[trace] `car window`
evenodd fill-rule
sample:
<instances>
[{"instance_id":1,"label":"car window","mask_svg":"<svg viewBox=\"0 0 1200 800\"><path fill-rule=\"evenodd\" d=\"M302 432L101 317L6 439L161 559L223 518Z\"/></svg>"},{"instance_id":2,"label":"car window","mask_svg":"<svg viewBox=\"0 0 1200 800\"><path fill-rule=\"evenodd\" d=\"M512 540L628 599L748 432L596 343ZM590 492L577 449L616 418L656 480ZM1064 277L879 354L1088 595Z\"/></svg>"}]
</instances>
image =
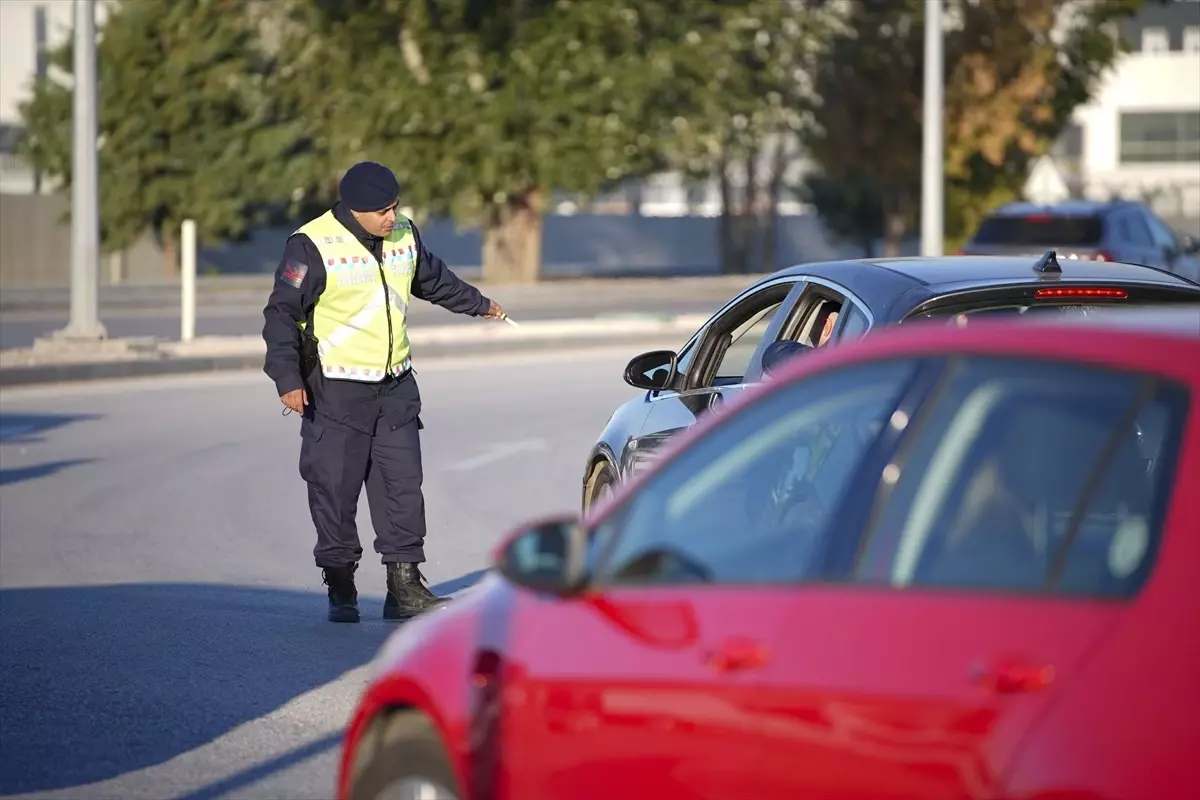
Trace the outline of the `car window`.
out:
<instances>
[{"instance_id":1,"label":"car window","mask_svg":"<svg viewBox=\"0 0 1200 800\"><path fill-rule=\"evenodd\" d=\"M1097 246L1102 238L1102 224L1097 216L1076 216L1041 214L1032 214L1025 216L1010 216L1004 215L989 217L982 222L971 243L978 245L1011 245L1044 247L1061 246Z\"/></svg>"},{"instance_id":2,"label":"car window","mask_svg":"<svg viewBox=\"0 0 1200 800\"><path fill-rule=\"evenodd\" d=\"M1146 213L1142 215L1150 231L1152 237L1156 246L1168 248L1173 250L1178 249L1178 243L1176 237L1172 231L1153 214Z\"/></svg>"},{"instance_id":3,"label":"car window","mask_svg":"<svg viewBox=\"0 0 1200 800\"><path fill-rule=\"evenodd\" d=\"M1173 469L1170 443L1179 438L1181 407L1177 388L1155 388L1144 378L1101 368L994 358L962 360L926 419L914 421L915 438L904 445L903 455L883 472L889 493L859 564L859 578L900 587L952 587L984 590L1047 591L1079 595L1126 596L1137 589L1151 565Z\"/></svg>"},{"instance_id":4,"label":"car window","mask_svg":"<svg viewBox=\"0 0 1200 800\"><path fill-rule=\"evenodd\" d=\"M1139 247L1152 247L1154 243L1149 230L1141 214L1133 213L1121 214L1121 228L1123 237L1131 243Z\"/></svg>"},{"instance_id":5,"label":"car window","mask_svg":"<svg viewBox=\"0 0 1200 800\"><path fill-rule=\"evenodd\" d=\"M594 548L602 549L611 541L616 541L597 574L601 584L667 584L693 582L755 583L798 580L811 572L821 551L824 534L856 468L893 411L917 364L901 360L847 368L790 385L739 411L663 466L594 532Z\"/></svg>"},{"instance_id":6,"label":"car window","mask_svg":"<svg viewBox=\"0 0 1200 800\"><path fill-rule=\"evenodd\" d=\"M755 351L779 309L783 306L781 301L757 312L732 332L732 341L722 356L713 375L719 379L739 379L744 376Z\"/></svg>"},{"instance_id":7,"label":"car window","mask_svg":"<svg viewBox=\"0 0 1200 800\"><path fill-rule=\"evenodd\" d=\"M843 305L842 313L847 317L839 337L839 341L843 340L850 341L858 338L865 334L869 327L869 322L865 314L852 302L848 302Z\"/></svg>"}]
</instances>

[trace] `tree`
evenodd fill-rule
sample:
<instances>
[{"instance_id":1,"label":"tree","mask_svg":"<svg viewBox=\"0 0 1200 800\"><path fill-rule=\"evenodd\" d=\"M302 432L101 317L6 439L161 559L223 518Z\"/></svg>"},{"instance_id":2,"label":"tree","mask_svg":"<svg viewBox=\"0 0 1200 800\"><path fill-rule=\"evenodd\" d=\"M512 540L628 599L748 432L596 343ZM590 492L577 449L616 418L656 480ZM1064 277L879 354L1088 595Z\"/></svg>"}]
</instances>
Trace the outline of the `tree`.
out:
<instances>
[{"instance_id":1,"label":"tree","mask_svg":"<svg viewBox=\"0 0 1200 800\"><path fill-rule=\"evenodd\" d=\"M602 184L643 168L652 160L656 139L668 129L663 113L675 84L687 85L696 66L677 57L678 21L687 0L654 3L527 0L501 4L467 1L390 3L385 0L301 0L291 5L288 52L292 91L301 96L311 128L312 169L304 173L301 193L329 194L337 174L359 159L377 160L391 166L405 187L404 203L422 211L483 224L485 278L492 281L536 281L540 270L541 215L551 189L594 193Z\"/></svg>"},{"instance_id":2,"label":"tree","mask_svg":"<svg viewBox=\"0 0 1200 800\"><path fill-rule=\"evenodd\" d=\"M730 17L725 26L726 34L712 60L722 65L713 95L721 141L716 166L722 197L720 236L723 266L726 272L773 271L776 267L777 209L786 167L798 150L799 137L805 129L814 98L804 78L821 54L829 25L824 3L799 3L770 0L749 3Z\"/></svg>"},{"instance_id":3,"label":"tree","mask_svg":"<svg viewBox=\"0 0 1200 800\"><path fill-rule=\"evenodd\" d=\"M176 270L176 234L183 219L194 218L202 241L241 239L267 219L278 178L297 138L295 126L287 125L266 87L273 66L262 48L253 5L227 0L125 0L108 15L97 48L100 205L101 240L106 250L126 248L150 230L163 244L168 275ZM21 108L27 128L26 155L40 170L70 186L72 162L72 88L47 76L36 83L31 99ZM53 65L70 76L74 54L70 41L51 55Z\"/></svg>"},{"instance_id":4,"label":"tree","mask_svg":"<svg viewBox=\"0 0 1200 800\"><path fill-rule=\"evenodd\" d=\"M533 281L540 275L541 213L550 190L593 195L602 187L670 165L710 171L718 159L736 107L757 126L761 107L772 106L787 114L786 94L772 95L746 78L765 59L741 58L788 38L772 32L783 7L773 0L748 0L719 4L679 0L520 0L496 4L467 0L392 2L385 0L295 0L290 7L289 86L310 117L312 168L296 174L298 196L330 195L337 174L355 161L368 158L391 165L405 186L405 203L423 211L481 224L484 232L483 272L489 281Z\"/></svg>"},{"instance_id":5,"label":"tree","mask_svg":"<svg viewBox=\"0 0 1200 800\"><path fill-rule=\"evenodd\" d=\"M1014 0L1000 4L959 1L949 5L957 22L945 31L945 119L946 235L952 248L970 233L989 209L1018 195L1032 160L1044 153L1064 129L1073 110L1092 96L1098 80L1122 50L1112 23L1138 10L1144 0ZM920 199L924 0L899 0L887 4L855 3L848 8L844 28L830 43L830 54L816 74L817 90L823 101L817 112L817 131L808 141L823 176L833 182L851 181L860 192L862 174L869 175L884 206L885 253L897 254L902 237L915 226Z\"/></svg>"}]
</instances>

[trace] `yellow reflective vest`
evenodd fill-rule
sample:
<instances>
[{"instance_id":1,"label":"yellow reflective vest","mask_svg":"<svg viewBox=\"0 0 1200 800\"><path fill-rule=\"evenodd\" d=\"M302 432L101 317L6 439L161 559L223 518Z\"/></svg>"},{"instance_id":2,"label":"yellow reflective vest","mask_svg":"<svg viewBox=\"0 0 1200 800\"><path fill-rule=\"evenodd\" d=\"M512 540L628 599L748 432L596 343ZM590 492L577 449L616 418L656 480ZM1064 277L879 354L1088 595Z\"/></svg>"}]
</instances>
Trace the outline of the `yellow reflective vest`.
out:
<instances>
[{"instance_id":1,"label":"yellow reflective vest","mask_svg":"<svg viewBox=\"0 0 1200 800\"><path fill-rule=\"evenodd\" d=\"M322 257L327 275L325 288L315 304L312 321L322 372L326 378L372 382L377 382L389 373L397 376L410 366L410 348L406 320L417 259L417 245L410 220L399 216L393 228L382 244L382 263L328 211L295 231L309 237Z\"/></svg>"}]
</instances>

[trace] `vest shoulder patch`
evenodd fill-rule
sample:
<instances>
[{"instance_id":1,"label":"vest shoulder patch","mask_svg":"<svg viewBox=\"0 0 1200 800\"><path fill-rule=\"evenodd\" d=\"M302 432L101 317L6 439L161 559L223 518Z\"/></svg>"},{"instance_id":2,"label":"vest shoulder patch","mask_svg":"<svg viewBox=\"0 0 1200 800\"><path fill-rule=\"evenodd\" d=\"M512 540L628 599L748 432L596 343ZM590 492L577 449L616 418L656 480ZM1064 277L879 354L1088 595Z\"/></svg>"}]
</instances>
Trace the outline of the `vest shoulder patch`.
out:
<instances>
[{"instance_id":1,"label":"vest shoulder patch","mask_svg":"<svg viewBox=\"0 0 1200 800\"><path fill-rule=\"evenodd\" d=\"M288 261L281 273L279 279L280 281L296 288L300 287L308 271L308 265L294 261Z\"/></svg>"}]
</instances>

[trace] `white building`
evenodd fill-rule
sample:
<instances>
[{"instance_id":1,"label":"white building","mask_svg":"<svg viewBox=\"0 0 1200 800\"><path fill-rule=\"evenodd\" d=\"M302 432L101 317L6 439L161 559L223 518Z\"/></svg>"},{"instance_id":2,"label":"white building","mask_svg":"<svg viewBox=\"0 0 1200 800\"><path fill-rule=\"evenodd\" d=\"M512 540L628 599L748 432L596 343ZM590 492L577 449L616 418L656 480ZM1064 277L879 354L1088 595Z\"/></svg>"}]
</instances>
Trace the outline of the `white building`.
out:
<instances>
[{"instance_id":1,"label":"white building","mask_svg":"<svg viewBox=\"0 0 1200 800\"><path fill-rule=\"evenodd\" d=\"M1121 33L1131 48L1106 75L1092 102L1076 110L1072 124L1053 150L1052 162L1038 165L1025 189L1031 200L1051 202L1066 194L1101 199L1117 196L1146 201L1171 224L1200 233L1200 0L1175 0L1167 5L1150 2L1133 18L1121 25Z\"/></svg>"},{"instance_id":2,"label":"white building","mask_svg":"<svg viewBox=\"0 0 1200 800\"><path fill-rule=\"evenodd\" d=\"M0 193L25 194L46 190L45 184L32 170L13 155L13 149L23 127L19 105L29 99L33 81L48 68L43 53L70 40L73 32L74 1L70 0L0 0ZM96 20L99 27L106 15L106 2L96 2Z\"/></svg>"}]
</instances>

